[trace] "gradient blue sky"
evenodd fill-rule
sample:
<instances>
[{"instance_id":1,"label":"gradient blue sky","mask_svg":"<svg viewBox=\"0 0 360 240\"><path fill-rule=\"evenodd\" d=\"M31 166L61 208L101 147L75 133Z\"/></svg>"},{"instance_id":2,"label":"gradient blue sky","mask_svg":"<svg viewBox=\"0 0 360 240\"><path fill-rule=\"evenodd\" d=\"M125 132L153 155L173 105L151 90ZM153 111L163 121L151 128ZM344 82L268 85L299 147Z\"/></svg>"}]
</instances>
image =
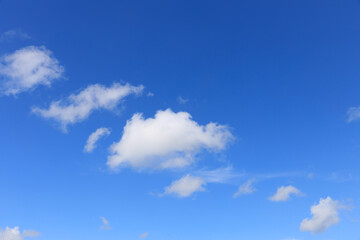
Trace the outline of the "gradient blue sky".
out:
<instances>
[{"instance_id":1,"label":"gradient blue sky","mask_svg":"<svg viewBox=\"0 0 360 240\"><path fill-rule=\"evenodd\" d=\"M61 77L52 83L50 87L42 86L14 95L2 94L0 98L0 229L19 227L21 231L31 229L41 232L37 240L104 240L139 239L140 235L149 240L283 240L287 239L306 240L359 240L360 212L360 121L356 121L360 116L360 25L360 1L355 0L193 1L120 1L0 0L0 55L4 56L29 46L45 47L64 69ZM225 126L234 138L220 151L199 150L192 165L181 169L141 170L125 167L113 171L106 164L111 144L120 140L127 121L136 113L143 113L144 118L154 117L157 111L170 108L175 113L181 111L191 114L192 120L203 126L212 121ZM110 111L104 110L95 111L83 121L69 125L66 133L57 122L44 118L32 112L33 107L46 108L52 102L76 93L95 83L110 87L114 82L146 87L139 96L129 96ZM329 196L337 202L340 221L323 232L314 234L300 229L301 220L311 217L310 207ZM183 198L171 195L162 195L165 187L188 174L202 178L208 170L227 169L217 174L228 178L221 182L207 182L204 190ZM100 127L111 128L111 134L101 139L92 153L85 153L83 149L90 134ZM303 193L280 203L268 200L280 186L294 186ZM250 179L256 191L233 198L234 192ZM112 229L102 229L101 216L106 218ZM354 106L355 120L349 121L349 110ZM7 77L3 74L0 79L3 83Z\"/></svg>"}]
</instances>

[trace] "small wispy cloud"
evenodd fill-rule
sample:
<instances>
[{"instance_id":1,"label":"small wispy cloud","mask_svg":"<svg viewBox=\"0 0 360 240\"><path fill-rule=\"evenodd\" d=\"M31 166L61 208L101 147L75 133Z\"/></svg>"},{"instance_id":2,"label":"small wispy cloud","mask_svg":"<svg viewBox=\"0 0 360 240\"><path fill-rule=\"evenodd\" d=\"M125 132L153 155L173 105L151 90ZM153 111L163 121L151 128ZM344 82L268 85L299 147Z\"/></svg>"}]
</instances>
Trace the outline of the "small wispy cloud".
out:
<instances>
[{"instance_id":1,"label":"small wispy cloud","mask_svg":"<svg viewBox=\"0 0 360 240\"><path fill-rule=\"evenodd\" d=\"M104 230L110 230L111 228L110 223L109 225L109 221L104 217L102 216L100 217L103 224L100 228Z\"/></svg>"},{"instance_id":2,"label":"small wispy cloud","mask_svg":"<svg viewBox=\"0 0 360 240\"><path fill-rule=\"evenodd\" d=\"M269 180L271 179L297 177L304 178L308 178L309 174L310 173L304 172L288 171L290 172L282 172L268 173L254 174L250 174L252 177L258 181Z\"/></svg>"},{"instance_id":3,"label":"small wispy cloud","mask_svg":"<svg viewBox=\"0 0 360 240\"><path fill-rule=\"evenodd\" d=\"M359 180L353 174L349 173L345 174L334 172L332 172L329 177L325 177L325 181L329 181L341 183L346 182L355 181Z\"/></svg>"},{"instance_id":4,"label":"small wispy cloud","mask_svg":"<svg viewBox=\"0 0 360 240\"><path fill-rule=\"evenodd\" d=\"M33 230L24 230L22 234L24 238L25 237L35 237L40 236L40 232Z\"/></svg>"},{"instance_id":5,"label":"small wispy cloud","mask_svg":"<svg viewBox=\"0 0 360 240\"><path fill-rule=\"evenodd\" d=\"M138 237L141 239L145 238L150 234L147 232L143 233Z\"/></svg>"},{"instance_id":6,"label":"small wispy cloud","mask_svg":"<svg viewBox=\"0 0 360 240\"><path fill-rule=\"evenodd\" d=\"M313 173L308 173L307 176L308 179L313 179L315 174Z\"/></svg>"},{"instance_id":7,"label":"small wispy cloud","mask_svg":"<svg viewBox=\"0 0 360 240\"><path fill-rule=\"evenodd\" d=\"M27 40L32 39L28 34L24 32L20 29L13 29L5 32L0 35L0 42L9 41L16 39L23 40Z\"/></svg>"},{"instance_id":8,"label":"small wispy cloud","mask_svg":"<svg viewBox=\"0 0 360 240\"><path fill-rule=\"evenodd\" d=\"M241 195L248 195L253 193L257 190L256 189L253 185L254 181L253 179L250 179L238 188L237 192L234 193L233 197L237 197Z\"/></svg>"},{"instance_id":9,"label":"small wispy cloud","mask_svg":"<svg viewBox=\"0 0 360 240\"><path fill-rule=\"evenodd\" d=\"M235 172L232 166L225 166L227 167L223 167L212 170L199 170L195 172L194 171L194 175L199 176L204 179L207 183L229 183L230 181L243 176L243 174Z\"/></svg>"},{"instance_id":10,"label":"small wispy cloud","mask_svg":"<svg viewBox=\"0 0 360 240\"><path fill-rule=\"evenodd\" d=\"M360 106L358 107L353 107L349 108L349 110L347 111L348 119L347 117L347 122L351 122L359 119L360 117Z\"/></svg>"},{"instance_id":11,"label":"small wispy cloud","mask_svg":"<svg viewBox=\"0 0 360 240\"><path fill-rule=\"evenodd\" d=\"M102 127L104 128L99 128L95 131L88 137L87 142L84 148L84 151L88 153L92 152L96 147L96 144L99 139L110 134L111 133L110 129L106 128Z\"/></svg>"},{"instance_id":12,"label":"small wispy cloud","mask_svg":"<svg viewBox=\"0 0 360 240\"><path fill-rule=\"evenodd\" d=\"M186 99L180 96L177 98L178 103L181 104L186 104L189 100L190 99Z\"/></svg>"}]
</instances>

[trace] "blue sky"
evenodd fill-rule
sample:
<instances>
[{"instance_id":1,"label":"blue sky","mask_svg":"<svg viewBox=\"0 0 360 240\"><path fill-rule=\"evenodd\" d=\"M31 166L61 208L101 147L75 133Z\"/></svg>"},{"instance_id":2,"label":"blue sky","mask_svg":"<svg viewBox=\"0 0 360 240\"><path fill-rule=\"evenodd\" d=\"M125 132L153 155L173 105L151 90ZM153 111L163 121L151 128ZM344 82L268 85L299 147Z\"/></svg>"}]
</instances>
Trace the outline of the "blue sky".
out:
<instances>
[{"instance_id":1,"label":"blue sky","mask_svg":"<svg viewBox=\"0 0 360 240\"><path fill-rule=\"evenodd\" d=\"M0 164L0 240L38 239L43 240L85 239L214 240L313 240L360 240L360 202L360 80L360 2L355 0L249 1L91 1L0 0Z\"/></svg>"}]
</instances>

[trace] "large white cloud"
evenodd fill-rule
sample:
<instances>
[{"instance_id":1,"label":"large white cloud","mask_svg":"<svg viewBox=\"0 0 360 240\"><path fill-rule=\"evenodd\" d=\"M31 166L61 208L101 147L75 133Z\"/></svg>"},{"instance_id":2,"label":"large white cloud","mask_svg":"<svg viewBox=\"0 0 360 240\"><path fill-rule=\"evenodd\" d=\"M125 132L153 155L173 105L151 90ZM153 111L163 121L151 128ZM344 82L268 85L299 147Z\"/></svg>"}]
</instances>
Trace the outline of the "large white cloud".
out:
<instances>
[{"instance_id":1,"label":"large white cloud","mask_svg":"<svg viewBox=\"0 0 360 240\"><path fill-rule=\"evenodd\" d=\"M334 200L329 197L325 198L326 199L320 198L318 205L314 204L311 208L312 219L305 218L301 223L300 228L301 231L309 231L313 233L318 233L326 231L330 226L339 223L339 215L338 210L343 207L337 202L339 201Z\"/></svg>"},{"instance_id":2,"label":"large white cloud","mask_svg":"<svg viewBox=\"0 0 360 240\"><path fill-rule=\"evenodd\" d=\"M154 118L144 119L141 113L134 114L132 118L128 120L123 132L121 140L113 144L110 149L112 154L108 159L107 163L109 167L114 168L121 166L129 166L138 169L144 169L148 168L155 169L181 168L187 166L192 163L195 154L204 149L211 151L218 151L223 150L232 137L227 127L216 123L209 123L203 126L192 120L190 114L186 112L182 112L174 113L172 110L168 109L164 111L158 111Z\"/></svg>"},{"instance_id":3,"label":"large white cloud","mask_svg":"<svg viewBox=\"0 0 360 240\"><path fill-rule=\"evenodd\" d=\"M19 93L32 90L40 85L50 86L54 81L62 76L64 69L59 63L57 59L53 57L51 52L44 47L29 46L14 52L14 53L3 56L0 60L0 70L1 88L1 92L6 95L16 95Z\"/></svg>"},{"instance_id":4,"label":"large white cloud","mask_svg":"<svg viewBox=\"0 0 360 240\"><path fill-rule=\"evenodd\" d=\"M278 188L276 193L268 199L272 200L270 201L274 201L278 202L281 201L285 201L289 200L290 196L293 195L302 195L302 193L298 189L293 186L289 185L290 186L282 186Z\"/></svg>"},{"instance_id":5,"label":"large white cloud","mask_svg":"<svg viewBox=\"0 0 360 240\"><path fill-rule=\"evenodd\" d=\"M100 138L110 134L111 132L108 128L104 128L104 127L102 128L98 128L97 130L90 134L90 135L87 140L87 142L84 148L84 151L87 152L91 152L96 148L96 144L97 142Z\"/></svg>"},{"instance_id":6,"label":"large white cloud","mask_svg":"<svg viewBox=\"0 0 360 240\"><path fill-rule=\"evenodd\" d=\"M134 86L127 84L123 85L115 82L112 86L108 87L98 84L91 85L78 93L70 95L68 98L62 100L51 102L49 109L44 109L36 107L32 109L33 112L45 118L53 119L59 122L64 130L66 130L68 125L76 123L84 120L95 110L103 109L110 110L115 108L119 104L122 99L131 94L140 94L144 88L142 85L138 86Z\"/></svg>"},{"instance_id":7,"label":"large white cloud","mask_svg":"<svg viewBox=\"0 0 360 240\"><path fill-rule=\"evenodd\" d=\"M27 237L36 237L40 235L40 233L36 231L32 230L25 230L21 233L18 227L11 228L7 227L4 230L0 228L0 240L21 240Z\"/></svg>"},{"instance_id":8,"label":"large white cloud","mask_svg":"<svg viewBox=\"0 0 360 240\"><path fill-rule=\"evenodd\" d=\"M174 195L180 197L188 197L194 193L197 192L201 191L205 191L204 187L206 184L205 180L200 177L194 177L188 174L180 179L175 181L169 186L165 188L164 196L165 195Z\"/></svg>"}]
</instances>

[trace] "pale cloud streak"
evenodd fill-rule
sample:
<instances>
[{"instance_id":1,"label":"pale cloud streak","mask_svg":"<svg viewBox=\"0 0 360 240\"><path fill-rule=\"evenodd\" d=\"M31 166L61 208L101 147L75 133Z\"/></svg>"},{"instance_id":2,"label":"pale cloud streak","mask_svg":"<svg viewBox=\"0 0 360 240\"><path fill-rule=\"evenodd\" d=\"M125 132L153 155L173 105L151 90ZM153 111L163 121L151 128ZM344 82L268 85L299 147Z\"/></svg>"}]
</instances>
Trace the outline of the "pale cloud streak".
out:
<instances>
[{"instance_id":1,"label":"pale cloud streak","mask_svg":"<svg viewBox=\"0 0 360 240\"><path fill-rule=\"evenodd\" d=\"M185 98L184 98L180 96L177 98L178 103L181 104L185 104L190 100Z\"/></svg>"},{"instance_id":2,"label":"pale cloud streak","mask_svg":"<svg viewBox=\"0 0 360 240\"><path fill-rule=\"evenodd\" d=\"M339 202L328 197L324 199L320 198L319 204L314 204L311 208L312 219L307 218L302 221L300 225L300 231L308 231L314 233L314 234L326 231L329 227L336 224L340 221L339 216L338 210L344 207L338 203Z\"/></svg>"},{"instance_id":3,"label":"pale cloud streak","mask_svg":"<svg viewBox=\"0 0 360 240\"><path fill-rule=\"evenodd\" d=\"M4 56L0 60L0 67L1 93L7 95L16 95L22 92L30 91L41 85L50 86L56 80L62 77L64 69L59 63L57 59L53 57L51 52L44 47L29 46Z\"/></svg>"},{"instance_id":4,"label":"pale cloud streak","mask_svg":"<svg viewBox=\"0 0 360 240\"><path fill-rule=\"evenodd\" d=\"M289 185L290 186L282 186L278 188L276 193L272 196L268 199L276 202L285 201L289 200L291 195L295 195L297 196L304 195L298 189L293 186Z\"/></svg>"},{"instance_id":5,"label":"pale cloud streak","mask_svg":"<svg viewBox=\"0 0 360 240\"><path fill-rule=\"evenodd\" d=\"M83 121L94 111L103 109L108 110L112 110L127 96L133 94L140 94L144 88L142 85L138 86L134 86L127 84L123 85L115 82L112 86L108 87L98 84L91 85L76 94L72 94L65 99L52 102L48 109L33 107L32 112L37 114L47 119L52 119L60 123L64 131L66 131L68 125Z\"/></svg>"},{"instance_id":6,"label":"pale cloud streak","mask_svg":"<svg viewBox=\"0 0 360 240\"><path fill-rule=\"evenodd\" d=\"M141 239L146 238L149 234L150 233L146 232L142 234L138 237Z\"/></svg>"},{"instance_id":7,"label":"pale cloud streak","mask_svg":"<svg viewBox=\"0 0 360 240\"><path fill-rule=\"evenodd\" d=\"M227 167L223 167L212 170L199 170L195 172L193 174L201 177L208 183L227 183L236 178L243 176L243 174L237 173L234 170L232 166L225 166Z\"/></svg>"},{"instance_id":8,"label":"pale cloud streak","mask_svg":"<svg viewBox=\"0 0 360 240\"><path fill-rule=\"evenodd\" d=\"M160 195L174 195L181 198L188 197L197 192L201 191L205 191L204 185L205 187L206 183L201 177L194 177L188 174L187 175L175 181L169 186L165 188L165 193Z\"/></svg>"},{"instance_id":9,"label":"pale cloud streak","mask_svg":"<svg viewBox=\"0 0 360 240\"><path fill-rule=\"evenodd\" d=\"M191 115L186 112L180 112L176 113L169 109L162 111L158 111L154 118L144 119L141 113L134 114L132 118L128 120L124 129L120 141L113 144L110 149L112 155L109 156L107 163L110 168L123 167L128 166L137 169L167 169L184 168L192 163L195 155L203 150L214 152L218 152L224 149L229 141L233 138L230 132L226 126L211 122L206 125L200 125L191 119Z\"/></svg>"},{"instance_id":10,"label":"pale cloud streak","mask_svg":"<svg viewBox=\"0 0 360 240\"><path fill-rule=\"evenodd\" d=\"M360 107L351 107L347 112L348 117L347 122L351 122L359 119L360 117Z\"/></svg>"},{"instance_id":11,"label":"pale cloud streak","mask_svg":"<svg viewBox=\"0 0 360 240\"><path fill-rule=\"evenodd\" d=\"M111 227L108 220L104 217L100 217L103 224L100 228L104 230L110 230L111 228Z\"/></svg>"},{"instance_id":12,"label":"pale cloud streak","mask_svg":"<svg viewBox=\"0 0 360 240\"><path fill-rule=\"evenodd\" d=\"M251 194L256 191L256 189L253 185L254 181L255 180L251 179L249 180L242 185L240 186L239 187L236 193L234 193L233 197L237 197L241 195L247 195Z\"/></svg>"},{"instance_id":13,"label":"pale cloud streak","mask_svg":"<svg viewBox=\"0 0 360 240\"><path fill-rule=\"evenodd\" d=\"M102 127L104 128L99 128L95 131L88 137L87 142L84 148L84 151L89 153L93 151L96 147L96 144L99 139L110 134L111 133L110 129L106 128Z\"/></svg>"},{"instance_id":14,"label":"pale cloud streak","mask_svg":"<svg viewBox=\"0 0 360 240\"><path fill-rule=\"evenodd\" d=\"M13 39L27 40L32 38L27 34L21 30L19 29L13 29L5 32L0 35L0 42L5 41L9 41Z\"/></svg>"},{"instance_id":15,"label":"pale cloud streak","mask_svg":"<svg viewBox=\"0 0 360 240\"><path fill-rule=\"evenodd\" d=\"M40 235L40 233L36 231L32 230L25 230L21 233L18 226L13 228L6 227L5 229L1 229L0 227L0 240L23 240L24 238L31 237L36 237Z\"/></svg>"}]
</instances>

